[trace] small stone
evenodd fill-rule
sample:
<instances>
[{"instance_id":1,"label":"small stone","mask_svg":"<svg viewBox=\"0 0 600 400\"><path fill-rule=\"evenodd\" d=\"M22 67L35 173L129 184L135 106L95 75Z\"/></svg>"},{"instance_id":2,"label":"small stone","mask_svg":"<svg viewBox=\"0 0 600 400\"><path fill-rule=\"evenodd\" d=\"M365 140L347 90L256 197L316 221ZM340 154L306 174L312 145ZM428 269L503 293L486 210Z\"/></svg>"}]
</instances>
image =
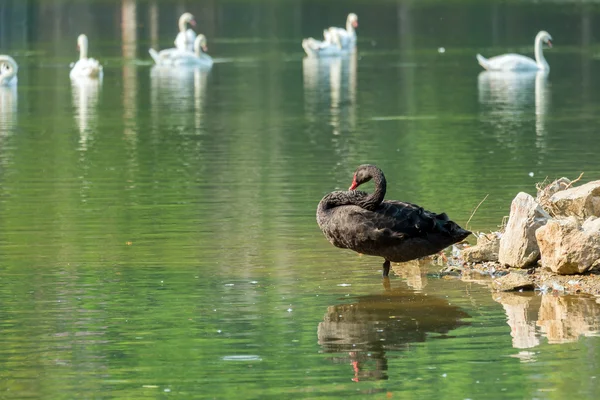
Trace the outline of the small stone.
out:
<instances>
[{"instance_id":1,"label":"small stone","mask_svg":"<svg viewBox=\"0 0 600 400\"><path fill-rule=\"evenodd\" d=\"M477 263L489 261L498 261L498 255L500 243L500 234L496 232L479 236L476 245L471 247L465 248L462 252L462 257L465 262L470 262Z\"/></svg>"},{"instance_id":2,"label":"small stone","mask_svg":"<svg viewBox=\"0 0 600 400\"><path fill-rule=\"evenodd\" d=\"M534 285L533 280L529 276L519 273L512 272L508 274L494 280L492 286L495 290L500 291L506 292L510 291L529 290L534 290Z\"/></svg>"}]
</instances>

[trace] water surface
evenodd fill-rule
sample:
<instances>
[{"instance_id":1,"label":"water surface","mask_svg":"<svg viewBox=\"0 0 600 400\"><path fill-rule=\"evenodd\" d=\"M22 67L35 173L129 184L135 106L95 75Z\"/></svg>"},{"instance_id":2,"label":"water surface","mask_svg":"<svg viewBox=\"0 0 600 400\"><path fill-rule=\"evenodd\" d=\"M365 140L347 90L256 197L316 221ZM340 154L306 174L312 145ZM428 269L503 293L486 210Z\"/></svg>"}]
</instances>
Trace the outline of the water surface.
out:
<instances>
[{"instance_id":1,"label":"water surface","mask_svg":"<svg viewBox=\"0 0 600 400\"><path fill-rule=\"evenodd\" d=\"M159 398L176 395L182 398L566 398L593 398L598 389L598 303L591 297L564 297L557 294L492 294L480 281L464 282L438 277L439 266L415 265L397 267L389 285L381 281L381 260L336 249L325 240L315 222L316 205L324 193L349 186L355 166L368 162L382 166L388 179L388 197L414 202L436 211L444 211L464 226L481 200L488 196L471 219L469 229L496 230L517 191L535 192L536 182L562 176L590 181L600 176L597 135L600 83L593 73L598 62L592 22L599 11L589 5L512 3L368 2L237 2L99 1L87 2L4 2L0 7L0 50L14 56L20 66L18 88L0 90L0 284L1 389L7 398ZM216 63L211 70L172 71L152 67L147 47L168 48L177 33L176 19L185 9L194 13ZM331 24L341 25L348 10L359 14L359 51L355 57L317 61L304 59L299 41ZM556 47L546 52L551 74L510 75L482 73L474 54L532 53L533 38L540 28L551 32ZM70 82L68 64L76 59L75 39L84 30L90 38L90 53L104 64L103 82Z\"/></svg>"}]
</instances>

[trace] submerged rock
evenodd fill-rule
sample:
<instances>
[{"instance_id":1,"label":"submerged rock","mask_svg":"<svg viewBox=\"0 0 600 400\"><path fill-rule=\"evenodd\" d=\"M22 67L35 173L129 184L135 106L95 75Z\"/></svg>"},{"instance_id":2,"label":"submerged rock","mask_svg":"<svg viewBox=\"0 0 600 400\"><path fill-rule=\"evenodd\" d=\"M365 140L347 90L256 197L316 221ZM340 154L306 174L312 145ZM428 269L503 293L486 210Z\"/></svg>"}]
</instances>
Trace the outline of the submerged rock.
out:
<instances>
[{"instance_id":1,"label":"submerged rock","mask_svg":"<svg viewBox=\"0 0 600 400\"><path fill-rule=\"evenodd\" d=\"M534 283L532 278L526 275L519 273L512 272L508 274L494 280L492 286L495 290L505 292L523 290L534 290Z\"/></svg>"},{"instance_id":2,"label":"submerged rock","mask_svg":"<svg viewBox=\"0 0 600 400\"><path fill-rule=\"evenodd\" d=\"M558 219L550 220L547 224L536 231L536 237L540 248L542 265L549 268L554 272L562 275L582 273L600 264L600 218L590 217L582 225L575 216L564 219Z\"/></svg>"},{"instance_id":3,"label":"submerged rock","mask_svg":"<svg viewBox=\"0 0 600 400\"><path fill-rule=\"evenodd\" d=\"M554 193L549 200L549 206L551 213L558 217L566 217L573 216L583 220L591 216L600 217L600 180L596 180L583 185Z\"/></svg>"},{"instance_id":4,"label":"submerged rock","mask_svg":"<svg viewBox=\"0 0 600 400\"><path fill-rule=\"evenodd\" d=\"M536 262L540 255L540 253L535 234L536 230L545 224L552 217L536 202L532 196L524 192L520 192L511 203L511 210L505 231L500 240L498 259L500 263L511 267L522 268L526 267Z\"/></svg>"},{"instance_id":5,"label":"submerged rock","mask_svg":"<svg viewBox=\"0 0 600 400\"><path fill-rule=\"evenodd\" d=\"M498 261L498 255L500 243L500 234L497 232L487 234L483 234L478 237L477 244L474 246L466 248L462 251L462 257L465 262L472 262L476 263L490 261Z\"/></svg>"}]
</instances>

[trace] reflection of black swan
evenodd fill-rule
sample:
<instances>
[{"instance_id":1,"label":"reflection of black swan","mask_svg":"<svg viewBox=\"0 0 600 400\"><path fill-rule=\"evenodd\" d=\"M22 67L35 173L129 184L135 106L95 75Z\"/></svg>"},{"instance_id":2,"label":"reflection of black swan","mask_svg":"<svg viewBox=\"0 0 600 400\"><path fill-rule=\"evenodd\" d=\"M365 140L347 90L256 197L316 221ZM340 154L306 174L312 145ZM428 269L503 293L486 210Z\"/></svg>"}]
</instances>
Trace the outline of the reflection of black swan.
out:
<instances>
[{"instance_id":1,"label":"reflection of black swan","mask_svg":"<svg viewBox=\"0 0 600 400\"><path fill-rule=\"evenodd\" d=\"M329 306L317 330L318 342L324 352L337 354L334 358L346 364L348 356L352 362L355 375L354 380L387 379L387 352L392 351L408 350L411 344L438 338L447 338L449 332L462 326L470 325L470 321L463 321L471 317L458 306L451 305L447 299L399 288L379 294L358 297L353 303Z\"/></svg>"},{"instance_id":2,"label":"reflection of black swan","mask_svg":"<svg viewBox=\"0 0 600 400\"><path fill-rule=\"evenodd\" d=\"M337 247L350 249L363 254L385 257L383 276L388 276L391 262L403 262L433 254L464 239L471 233L450 220L445 213L437 214L426 210L414 204L398 201L383 201L386 191L386 181L382 171L378 167L371 165L360 165L356 171L349 191L337 191L327 194L320 202L317 209L317 221L326 238ZM353 190L372 179L376 187L372 194Z\"/></svg>"}]
</instances>

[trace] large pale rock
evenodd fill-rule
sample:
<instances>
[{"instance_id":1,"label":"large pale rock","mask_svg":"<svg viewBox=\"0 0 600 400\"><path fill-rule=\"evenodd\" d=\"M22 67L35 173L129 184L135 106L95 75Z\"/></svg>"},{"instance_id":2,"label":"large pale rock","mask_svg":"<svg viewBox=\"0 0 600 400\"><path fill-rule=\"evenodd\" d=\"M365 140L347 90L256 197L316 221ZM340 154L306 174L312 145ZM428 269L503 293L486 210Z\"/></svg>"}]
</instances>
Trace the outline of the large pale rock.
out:
<instances>
[{"instance_id":1,"label":"large pale rock","mask_svg":"<svg viewBox=\"0 0 600 400\"><path fill-rule=\"evenodd\" d=\"M498 257L498 261L502 264L518 268L524 268L536 262L540 254L535 235L535 231L546 223L550 219L550 215L536 202L532 196L524 192L520 192L511 203L511 210L505 231L500 239L500 243Z\"/></svg>"},{"instance_id":2,"label":"large pale rock","mask_svg":"<svg viewBox=\"0 0 600 400\"><path fill-rule=\"evenodd\" d=\"M551 220L544 226L536 230L536 237L540 248L542 265L549 268L556 273L565 275L570 274L582 273L600 264L600 218L591 217L582 224L573 216L568 218Z\"/></svg>"},{"instance_id":3,"label":"large pale rock","mask_svg":"<svg viewBox=\"0 0 600 400\"><path fill-rule=\"evenodd\" d=\"M551 211L554 216L563 217L574 216L581 220L584 220L591 216L600 217L600 180L596 180L583 185L554 193L549 199Z\"/></svg>"},{"instance_id":4,"label":"large pale rock","mask_svg":"<svg viewBox=\"0 0 600 400\"><path fill-rule=\"evenodd\" d=\"M472 262L476 263L488 261L498 261L498 254L500 243L500 234L496 232L491 233L479 236L476 245L471 247L465 248L462 252L462 257L465 262Z\"/></svg>"}]
</instances>

